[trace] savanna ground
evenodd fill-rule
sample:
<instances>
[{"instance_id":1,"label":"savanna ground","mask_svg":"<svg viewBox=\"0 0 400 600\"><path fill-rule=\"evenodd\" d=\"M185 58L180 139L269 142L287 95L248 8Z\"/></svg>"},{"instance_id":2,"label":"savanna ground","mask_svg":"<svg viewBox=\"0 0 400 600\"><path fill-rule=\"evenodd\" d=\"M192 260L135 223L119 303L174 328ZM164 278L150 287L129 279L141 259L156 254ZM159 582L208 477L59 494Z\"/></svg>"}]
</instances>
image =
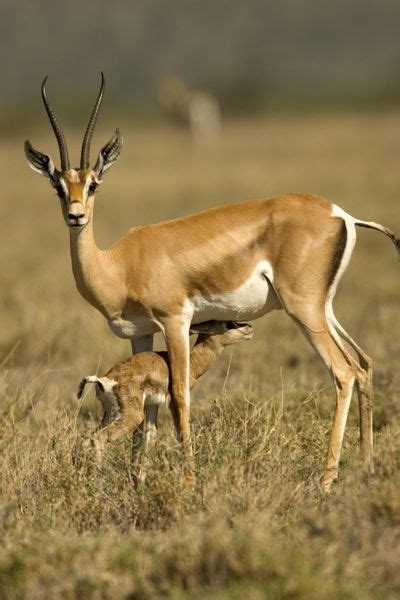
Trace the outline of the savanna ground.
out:
<instances>
[{"instance_id":1,"label":"savanna ground","mask_svg":"<svg viewBox=\"0 0 400 600\"><path fill-rule=\"evenodd\" d=\"M228 349L198 385L193 399L194 486L185 482L183 460L175 444L168 414L164 415L146 486L136 490L131 473L129 439L112 447L102 468L98 470L91 454L76 451L77 441L92 429L100 413L91 391L79 405L75 393L81 376L104 370L129 353L129 343L113 336L103 319L76 292L69 261L68 232L62 220L58 201L45 180L27 169L20 138L1 139L2 190L0 352L1 420L0 598L170 598L398 598L400 594L400 417L398 360L400 347L399 294L399 266L391 241L375 231L358 230L358 245L338 293L335 310L340 321L375 360L375 416L376 474L365 477L358 458L358 409L354 400L344 442L340 479L327 498L321 492L318 483L324 461L334 402L329 378L315 355L286 315L278 311L255 323L255 339ZM312 116L267 116L259 120L226 122L221 143L196 147L186 135L161 125L140 126L116 121L100 125L93 144L92 158L117 124L122 126L125 142L120 162L111 170L97 198L95 231L99 245L105 247L134 225L169 218L223 203L293 191L306 191L325 195L357 217L379 221L400 232L399 206L400 114L368 113ZM26 132L36 147L58 156L44 116L38 130ZM72 153L78 158L79 132L66 128Z\"/></svg>"}]
</instances>

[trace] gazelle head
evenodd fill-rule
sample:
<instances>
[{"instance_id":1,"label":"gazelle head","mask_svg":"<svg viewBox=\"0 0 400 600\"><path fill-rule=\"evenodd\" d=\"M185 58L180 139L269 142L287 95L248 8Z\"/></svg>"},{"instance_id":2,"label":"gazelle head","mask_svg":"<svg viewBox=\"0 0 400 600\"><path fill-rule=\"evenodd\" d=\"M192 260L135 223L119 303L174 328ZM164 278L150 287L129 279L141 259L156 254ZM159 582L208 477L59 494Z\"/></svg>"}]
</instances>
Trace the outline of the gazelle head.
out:
<instances>
[{"instance_id":1,"label":"gazelle head","mask_svg":"<svg viewBox=\"0 0 400 600\"><path fill-rule=\"evenodd\" d=\"M46 88L47 76L42 83L42 99L58 144L60 155L60 170L57 169L51 157L34 149L28 139L25 143L25 154L29 164L32 169L47 177L60 199L65 222L71 228L81 229L85 227L91 218L95 192L98 186L102 183L103 175L117 160L120 154L122 146L122 139L118 128L109 142L101 149L94 167L90 169L90 146L105 88L105 81L103 73L101 73L101 87L87 126L81 149L80 167L75 169L70 167L67 144L62 130L56 119L47 97Z\"/></svg>"},{"instance_id":2,"label":"gazelle head","mask_svg":"<svg viewBox=\"0 0 400 600\"><path fill-rule=\"evenodd\" d=\"M219 343L222 347L245 340L250 340L253 335L253 328L250 324L231 321L210 321L200 324L191 325L189 333L197 333L202 341L211 340Z\"/></svg>"}]
</instances>

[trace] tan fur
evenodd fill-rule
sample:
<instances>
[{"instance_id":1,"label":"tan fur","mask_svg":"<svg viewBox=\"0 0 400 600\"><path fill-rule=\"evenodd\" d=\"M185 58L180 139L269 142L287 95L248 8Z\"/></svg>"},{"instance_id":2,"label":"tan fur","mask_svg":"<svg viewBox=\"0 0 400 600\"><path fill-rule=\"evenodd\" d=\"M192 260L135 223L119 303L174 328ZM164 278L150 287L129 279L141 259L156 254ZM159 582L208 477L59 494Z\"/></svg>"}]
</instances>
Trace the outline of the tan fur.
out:
<instances>
[{"instance_id":1,"label":"tan fur","mask_svg":"<svg viewBox=\"0 0 400 600\"><path fill-rule=\"evenodd\" d=\"M155 435L152 436L150 442L147 438L149 409L153 407L155 428L157 428L157 413L159 404L169 405L176 426L176 414L170 402L170 366L167 352L144 352L135 355L115 365L102 377L98 378L99 382L96 386L96 392L104 407L104 414L100 428L94 434L94 442L100 456L108 442L129 434L144 432L145 450L155 443ZM235 328L229 329L225 322L209 322L193 328L192 333L200 332L190 355L190 389L202 375L209 369L226 346L252 338L253 330L249 324L236 324ZM110 422L112 411L111 405L116 401L120 407L118 418ZM82 379L78 395L81 396L86 380L94 380L96 377ZM100 387L106 380L110 389L105 391Z\"/></svg>"},{"instance_id":2,"label":"tan fur","mask_svg":"<svg viewBox=\"0 0 400 600\"><path fill-rule=\"evenodd\" d=\"M71 247L76 270L76 281L79 291L108 318L114 317L118 312L125 315L138 314L154 319L155 324L165 314L175 314L187 299L197 294L213 294L235 290L244 282L258 262L265 259L271 262L274 272L284 267L283 278L290 277L313 263L318 253L319 259L317 277L326 277L334 249L335 235L339 230L339 219L329 216L333 206L326 200L317 197L288 195L268 200L255 200L221 207L179 219L131 229L124 237L106 251L98 251L94 241L91 221L83 231L71 231ZM118 286L109 285L109 278L118 280ZM92 207L89 199L87 206L90 217ZM101 277L93 277L92 267ZM287 265L287 255L292 257Z\"/></svg>"}]
</instances>

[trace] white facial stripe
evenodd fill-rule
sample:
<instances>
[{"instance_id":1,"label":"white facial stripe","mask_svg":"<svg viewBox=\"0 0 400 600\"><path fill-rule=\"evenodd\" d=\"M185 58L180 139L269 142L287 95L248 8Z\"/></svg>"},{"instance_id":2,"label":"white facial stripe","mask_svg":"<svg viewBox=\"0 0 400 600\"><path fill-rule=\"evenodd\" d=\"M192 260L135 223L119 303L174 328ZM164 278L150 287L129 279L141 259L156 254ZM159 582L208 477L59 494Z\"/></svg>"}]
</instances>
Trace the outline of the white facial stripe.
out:
<instances>
[{"instance_id":1,"label":"white facial stripe","mask_svg":"<svg viewBox=\"0 0 400 600\"><path fill-rule=\"evenodd\" d=\"M69 197L69 193L68 188L63 178L61 176L59 179L59 182L63 190L65 199L68 199Z\"/></svg>"}]
</instances>

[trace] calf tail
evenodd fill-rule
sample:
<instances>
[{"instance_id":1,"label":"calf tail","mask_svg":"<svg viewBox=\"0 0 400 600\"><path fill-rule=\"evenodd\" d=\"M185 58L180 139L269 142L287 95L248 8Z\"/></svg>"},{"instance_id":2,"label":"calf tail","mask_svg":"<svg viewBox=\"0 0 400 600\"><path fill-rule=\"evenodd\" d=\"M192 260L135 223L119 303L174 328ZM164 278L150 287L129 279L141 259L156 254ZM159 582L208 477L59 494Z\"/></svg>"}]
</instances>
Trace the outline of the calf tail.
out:
<instances>
[{"instance_id":1,"label":"calf tail","mask_svg":"<svg viewBox=\"0 0 400 600\"><path fill-rule=\"evenodd\" d=\"M94 383L104 390L103 384L102 383L100 379L96 376L88 376L84 378L83 378L80 383L78 389L77 397L80 399L84 391L85 385L88 383Z\"/></svg>"}]
</instances>

